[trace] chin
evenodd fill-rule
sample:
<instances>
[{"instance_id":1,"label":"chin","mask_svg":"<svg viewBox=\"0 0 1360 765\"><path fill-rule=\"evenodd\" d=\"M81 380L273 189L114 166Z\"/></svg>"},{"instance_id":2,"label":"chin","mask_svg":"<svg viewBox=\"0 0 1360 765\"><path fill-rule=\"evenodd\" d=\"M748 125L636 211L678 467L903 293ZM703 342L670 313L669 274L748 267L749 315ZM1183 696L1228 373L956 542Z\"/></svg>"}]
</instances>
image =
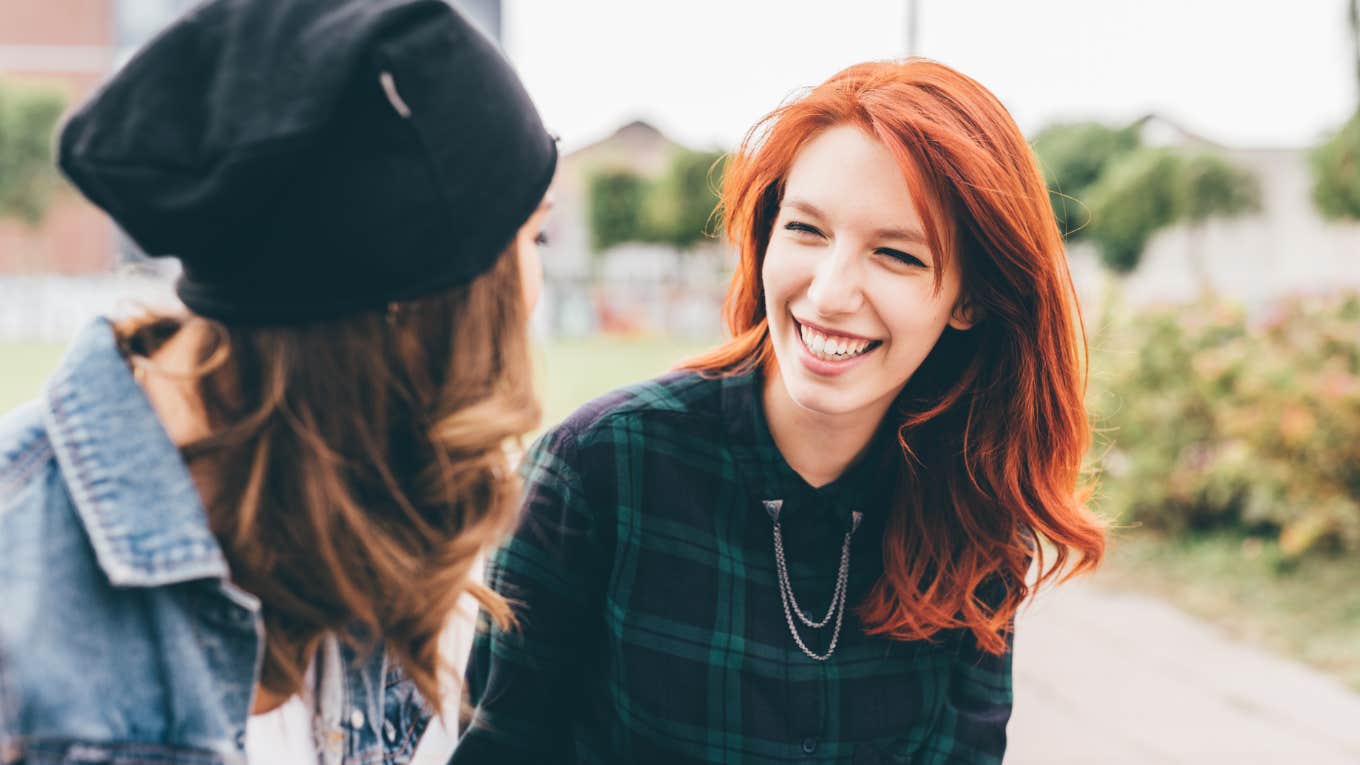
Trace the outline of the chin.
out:
<instances>
[{"instance_id":1,"label":"chin","mask_svg":"<svg viewBox=\"0 0 1360 765\"><path fill-rule=\"evenodd\" d=\"M801 408L821 415L834 416L850 414L871 403L864 396L856 396L852 390L847 390L836 382L808 381L800 376L792 379L787 375L783 375L785 388L791 400Z\"/></svg>"}]
</instances>

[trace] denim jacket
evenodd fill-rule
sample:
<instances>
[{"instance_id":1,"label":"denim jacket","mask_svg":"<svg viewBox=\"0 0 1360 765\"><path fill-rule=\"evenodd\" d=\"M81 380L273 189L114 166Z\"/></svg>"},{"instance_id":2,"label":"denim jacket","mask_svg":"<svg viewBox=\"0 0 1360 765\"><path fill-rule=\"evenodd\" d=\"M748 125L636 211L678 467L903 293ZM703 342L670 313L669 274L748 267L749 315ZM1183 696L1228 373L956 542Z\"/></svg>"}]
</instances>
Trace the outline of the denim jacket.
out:
<instances>
[{"instance_id":1,"label":"denim jacket","mask_svg":"<svg viewBox=\"0 0 1360 765\"><path fill-rule=\"evenodd\" d=\"M232 584L225 559L179 451L166 434L116 346L111 325L99 319L78 338L39 399L0 418L0 763L137 763L214 765L245 762L245 731L263 655L263 625L258 599ZM429 720L429 713L409 682L378 652L362 662L328 640L317 658L315 737L321 763L406 763Z\"/></svg>"}]
</instances>

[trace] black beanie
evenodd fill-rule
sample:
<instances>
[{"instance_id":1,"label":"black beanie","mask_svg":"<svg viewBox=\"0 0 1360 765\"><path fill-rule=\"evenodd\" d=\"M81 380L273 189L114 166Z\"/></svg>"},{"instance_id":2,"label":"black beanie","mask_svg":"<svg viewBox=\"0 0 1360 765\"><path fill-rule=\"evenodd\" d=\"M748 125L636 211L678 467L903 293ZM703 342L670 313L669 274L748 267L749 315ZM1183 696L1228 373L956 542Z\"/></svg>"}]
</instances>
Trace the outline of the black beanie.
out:
<instances>
[{"instance_id":1,"label":"black beanie","mask_svg":"<svg viewBox=\"0 0 1360 765\"><path fill-rule=\"evenodd\" d=\"M241 323L286 323L334 317L466 283L490 267L539 203L553 175L557 150L516 75L499 51L444 0L209 0L182 17L150 43L69 119L60 134L58 163L70 180L150 254L177 256L184 265L177 292L190 309L203 316Z\"/></svg>"}]
</instances>

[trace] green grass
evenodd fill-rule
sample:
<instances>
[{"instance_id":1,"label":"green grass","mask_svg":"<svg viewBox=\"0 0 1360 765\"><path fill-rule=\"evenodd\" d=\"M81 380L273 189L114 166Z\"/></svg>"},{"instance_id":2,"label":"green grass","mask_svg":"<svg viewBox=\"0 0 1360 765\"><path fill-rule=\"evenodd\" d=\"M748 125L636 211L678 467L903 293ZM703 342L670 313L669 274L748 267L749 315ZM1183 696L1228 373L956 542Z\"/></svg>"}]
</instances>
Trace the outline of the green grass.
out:
<instances>
[{"instance_id":1,"label":"green grass","mask_svg":"<svg viewBox=\"0 0 1360 765\"><path fill-rule=\"evenodd\" d=\"M1360 559L1317 555L1298 561L1286 560L1275 543L1226 533L1169 538L1142 531L1122 531L1113 539L1110 555L1095 580L1107 586L1137 590L1161 596L1185 610L1214 623L1238 638L1313 665L1360 691L1360 571Z\"/></svg>"},{"instance_id":2,"label":"green grass","mask_svg":"<svg viewBox=\"0 0 1360 765\"><path fill-rule=\"evenodd\" d=\"M633 338L597 337L580 340L555 342L541 347L538 356L539 392L543 399L544 411L543 423L546 428L560 421L582 404L608 391L661 374L682 360L714 346L714 342L689 341L661 338Z\"/></svg>"},{"instance_id":3,"label":"green grass","mask_svg":"<svg viewBox=\"0 0 1360 765\"><path fill-rule=\"evenodd\" d=\"M34 343L0 343L0 415L38 394L44 380L55 368L64 349L58 345Z\"/></svg>"}]
</instances>

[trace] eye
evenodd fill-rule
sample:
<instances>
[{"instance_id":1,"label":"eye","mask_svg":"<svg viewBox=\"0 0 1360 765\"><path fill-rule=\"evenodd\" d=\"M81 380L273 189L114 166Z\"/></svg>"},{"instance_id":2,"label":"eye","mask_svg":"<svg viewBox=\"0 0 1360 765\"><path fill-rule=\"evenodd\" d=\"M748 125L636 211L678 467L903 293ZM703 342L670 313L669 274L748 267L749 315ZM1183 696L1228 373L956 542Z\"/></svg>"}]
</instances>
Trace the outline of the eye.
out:
<instances>
[{"instance_id":1,"label":"eye","mask_svg":"<svg viewBox=\"0 0 1360 765\"><path fill-rule=\"evenodd\" d=\"M802 234L812 235L819 237L824 237L823 233L815 227L799 221L791 220L786 223L784 227L787 230Z\"/></svg>"},{"instance_id":2,"label":"eye","mask_svg":"<svg viewBox=\"0 0 1360 765\"><path fill-rule=\"evenodd\" d=\"M549 237L545 231L539 231L536 235L534 239L535 244L542 246L547 246L549 243Z\"/></svg>"},{"instance_id":3,"label":"eye","mask_svg":"<svg viewBox=\"0 0 1360 765\"><path fill-rule=\"evenodd\" d=\"M902 251L889 248L880 248L874 252L885 255L903 264L919 268L928 268L928 265L922 260L908 253Z\"/></svg>"}]
</instances>

